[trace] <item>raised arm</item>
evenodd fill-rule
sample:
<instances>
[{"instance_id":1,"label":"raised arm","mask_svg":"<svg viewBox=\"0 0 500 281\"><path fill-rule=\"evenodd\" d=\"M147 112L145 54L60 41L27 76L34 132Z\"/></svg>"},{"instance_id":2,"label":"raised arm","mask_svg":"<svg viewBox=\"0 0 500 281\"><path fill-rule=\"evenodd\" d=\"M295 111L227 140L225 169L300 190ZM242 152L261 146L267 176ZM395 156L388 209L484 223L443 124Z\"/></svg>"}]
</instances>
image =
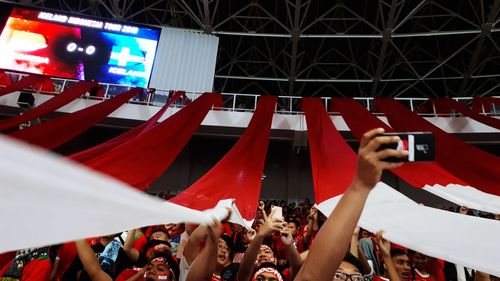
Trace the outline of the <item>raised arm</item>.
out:
<instances>
[{"instance_id":1,"label":"raised arm","mask_svg":"<svg viewBox=\"0 0 500 281\"><path fill-rule=\"evenodd\" d=\"M284 221L280 218L273 218L276 209L273 209L269 215L265 220L260 230L252 241L249 245L244 255L237 274L237 281L246 281L250 280L252 275L254 264L256 260L260 247L263 241L266 237L271 235L273 231L281 231L283 227Z\"/></svg>"},{"instance_id":2,"label":"raised arm","mask_svg":"<svg viewBox=\"0 0 500 281\"><path fill-rule=\"evenodd\" d=\"M342 197L337 206L323 225L315 239L311 247L310 252L295 280L331 281L340 263L347 252L353 231L356 226L367 198L370 190L379 182L383 169L398 167L400 164L381 161L383 159L391 156L396 157L402 157L407 156L407 151L399 151L392 149L387 149L377 152L377 149L383 144L398 142L399 137L376 137L385 131L381 128L371 130L363 135L358 153L358 164L356 174L351 184Z\"/></svg>"},{"instance_id":3,"label":"raised arm","mask_svg":"<svg viewBox=\"0 0 500 281\"><path fill-rule=\"evenodd\" d=\"M210 227L204 226L205 232L208 232L208 237L206 240L205 246L198 256L197 256L192 265L187 276L186 281L210 281L212 276L216 269L217 259L217 253L218 241L221 236L222 232L222 226L220 222L216 219L214 219L213 223ZM196 230L192 233L195 234Z\"/></svg>"},{"instance_id":4,"label":"raised arm","mask_svg":"<svg viewBox=\"0 0 500 281\"><path fill-rule=\"evenodd\" d=\"M123 247L124 251L131 261L136 262L139 258L139 251L133 247L135 241L135 237L138 231L135 229L133 229L129 231Z\"/></svg>"},{"instance_id":5,"label":"raised arm","mask_svg":"<svg viewBox=\"0 0 500 281\"><path fill-rule=\"evenodd\" d=\"M299 271L303 263L302 259L297 249L294 244L294 240L290 231L288 227L285 227L281 233L281 239L283 243L286 247L286 250L290 267L291 272L291 276L290 279L294 279L293 278Z\"/></svg>"},{"instance_id":6,"label":"raised arm","mask_svg":"<svg viewBox=\"0 0 500 281\"><path fill-rule=\"evenodd\" d=\"M183 255L189 267L191 265L198 255L200 250L200 244L206 239L208 232L208 226L203 224L201 225L200 225L192 232L186 245L183 252Z\"/></svg>"},{"instance_id":7,"label":"raised arm","mask_svg":"<svg viewBox=\"0 0 500 281\"><path fill-rule=\"evenodd\" d=\"M112 278L106 273L102 270L99 262L94 252L86 240L80 240L75 242L78 254L84 268L88 274L92 281L112 281Z\"/></svg>"},{"instance_id":8,"label":"raised arm","mask_svg":"<svg viewBox=\"0 0 500 281\"><path fill-rule=\"evenodd\" d=\"M377 235L377 244L381 252L383 261L385 265L387 271L387 275L391 281L401 281L401 279L395 268L390 252L391 246L390 242L386 240L382 237L383 231L379 231L376 235Z\"/></svg>"}]
</instances>

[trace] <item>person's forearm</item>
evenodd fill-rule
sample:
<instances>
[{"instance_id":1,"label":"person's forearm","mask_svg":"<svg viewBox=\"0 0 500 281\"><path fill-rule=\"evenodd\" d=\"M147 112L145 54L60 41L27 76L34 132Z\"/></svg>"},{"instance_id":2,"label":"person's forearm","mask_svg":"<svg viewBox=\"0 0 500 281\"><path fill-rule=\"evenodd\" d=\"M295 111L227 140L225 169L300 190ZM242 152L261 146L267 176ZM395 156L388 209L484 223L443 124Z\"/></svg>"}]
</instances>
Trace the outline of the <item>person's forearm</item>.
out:
<instances>
[{"instance_id":1,"label":"person's forearm","mask_svg":"<svg viewBox=\"0 0 500 281\"><path fill-rule=\"evenodd\" d=\"M290 279L294 280L293 279L293 277L296 276L300 269L303 263L302 259L296 247L292 244L286 246L286 249L290 266L291 274L292 272Z\"/></svg>"},{"instance_id":2,"label":"person's forearm","mask_svg":"<svg viewBox=\"0 0 500 281\"><path fill-rule=\"evenodd\" d=\"M359 247L358 239L357 235L353 235L351 238L350 247L349 252L354 256L357 258L359 258L358 251L358 245Z\"/></svg>"},{"instance_id":3,"label":"person's forearm","mask_svg":"<svg viewBox=\"0 0 500 281\"><path fill-rule=\"evenodd\" d=\"M200 249L200 245L205 238L207 237L208 227L205 225L199 225L190 235L183 252L183 255L188 265L191 265L198 255Z\"/></svg>"},{"instance_id":4,"label":"person's forearm","mask_svg":"<svg viewBox=\"0 0 500 281\"><path fill-rule=\"evenodd\" d=\"M128 235L123 247L124 253L128 256L131 261L136 262L139 258L139 251L133 247L135 240L135 235L139 232L135 229L129 231Z\"/></svg>"},{"instance_id":5,"label":"person's forearm","mask_svg":"<svg viewBox=\"0 0 500 281\"><path fill-rule=\"evenodd\" d=\"M342 198L317 235L311 247L309 255L298 274L296 280L325 280L329 281L333 280L335 272L346 253L350 239L359 219L365 202L368 196L371 186L366 186L356 179L342 196Z\"/></svg>"},{"instance_id":6,"label":"person's forearm","mask_svg":"<svg viewBox=\"0 0 500 281\"><path fill-rule=\"evenodd\" d=\"M136 239L135 240L136 231L137 230L133 229L128 232L127 237L123 246L123 250L126 252L134 247L133 246L133 245Z\"/></svg>"},{"instance_id":7,"label":"person's forearm","mask_svg":"<svg viewBox=\"0 0 500 281\"><path fill-rule=\"evenodd\" d=\"M256 236L249 245L244 255L237 274L238 281L247 281L251 279L252 274L255 261L259 251L261 245L265 237L264 235L258 234Z\"/></svg>"},{"instance_id":8,"label":"person's forearm","mask_svg":"<svg viewBox=\"0 0 500 281\"><path fill-rule=\"evenodd\" d=\"M401 281L401 279L395 268L394 264L390 255L384 255L383 253L382 258L387 271L388 278L392 281Z\"/></svg>"},{"instance_id":9,"label":"person's forearm","mask_svg":"<svg viewBox=\"0 0 500 281\"><path fill-rule=\"evenodd\" d=\"M108 275L101 269L100 264L94 252L86 240L80 240L75 242L78 254L83 266L92 280L93 281L112 281L112 278Z\"/></svg>"},{"instance_id":10,"label":"person's forearm","mask_svg":"<svg viewBox=\"0 0 500 281\"><path fill-rule=\"evenodd\" d=\"M192 265L189 270L189 272L187 276L186 281L210 281L212 276L215 271L216 267L217 255L217 246L214 242L207 238L207 242L204 248L199 255L194 261Z\"/></svg>"}]
</instances>

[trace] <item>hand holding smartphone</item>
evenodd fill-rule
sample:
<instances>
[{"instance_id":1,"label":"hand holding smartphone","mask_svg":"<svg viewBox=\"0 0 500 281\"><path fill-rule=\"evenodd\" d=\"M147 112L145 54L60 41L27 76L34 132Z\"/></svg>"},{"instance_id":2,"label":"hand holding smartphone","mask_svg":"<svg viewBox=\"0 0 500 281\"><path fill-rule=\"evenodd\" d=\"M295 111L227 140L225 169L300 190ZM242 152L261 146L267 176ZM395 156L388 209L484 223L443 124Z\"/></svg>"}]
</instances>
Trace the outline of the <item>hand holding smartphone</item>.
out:
<instances>
[{"instance_id":1,"label":"hand holding smartphone","mask_svg":"<svg viewBox=\"0 0 500 281\"><path fill-rule=\"evenodd\" d=\"M435 159L435 140L434 135L430 132L407 132L403 133L386 133L380 136L397 136L401 139L399 141L391 144L381 145L378 151L385 149L389 149L404 150L408 151L408 157L404 158L390 157L383 160L389 162L409 162L432 161Z\"/></svg>"}]
</instances>

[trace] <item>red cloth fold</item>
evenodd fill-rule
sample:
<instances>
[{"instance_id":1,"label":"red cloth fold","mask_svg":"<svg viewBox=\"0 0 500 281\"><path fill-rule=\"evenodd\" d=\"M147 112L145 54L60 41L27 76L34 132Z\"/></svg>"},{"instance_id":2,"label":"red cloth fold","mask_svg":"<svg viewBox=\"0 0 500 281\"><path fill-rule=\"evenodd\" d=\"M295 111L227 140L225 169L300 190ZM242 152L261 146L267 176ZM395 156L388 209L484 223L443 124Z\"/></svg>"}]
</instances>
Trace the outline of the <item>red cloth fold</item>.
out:
<instances>
[{"instance_id":1,"label":"red cloth fold","mask_svg":"<svg viewBox=\"0 0 500 281\"><path fill-rule=\"evenodd\" d=\"M0 96L1 96L25 89L35 85L37 83L43 83L47 78L43 76L32 74L31 75L25 76L21 79L20 80L15 82L4 88L0 88Z\"/></svg>"},{"instance_id":2,"label":"red cloth fold","mask_svg":"<svg viewBox=\"0 0 500 281\"><path fill-rule=\"evenodd\" d=\"M463 180L478 189L491 194L500 195L500 162L498 157L483 151L456 138L433 125L421 117L411 111L395 100L390 98L375 98L375 105L378 109L385 113L393 129L401 132L424 131L430 131L435 135L436 143L436 161L455 176Z\"/></svg>"},{"instance_id":3,"label":"red cloth fold","mask_svg":"<svg viewBox=\"0 0 500 281\"><path fill-rule=\"evenodd\" d=\"M438 114L449 113L454 110L479 122L497 129L500 129L500 119L493 118L488 116L481 115L473 111L457 101L450 98L441 98L437 99L433 99L432 101Z\"/></svg>"},{"instance_id":4,"label":"red cloth fold","mask_svg":"<svg viewBox=\"0 0 500 281\"><path fill-rule=\"evenodd\" d=\"M146 132L137 136L113 149L85 163L89 167L96 170L114 177L139 189L144 190L168 168L199 126L210 109L214 104L221 105L223 100L219 94L206 93L200 97L177 113L152 128Z\"/></svg>"},{"instance_id":5,"label":"red cloth fold","mask_svg":"<svg viewBox=\"0 0 500 281\"><path fill-rule=\"evenodd\" d=\"M318 204L337 195L343 194L353 180L355 173L357 162L356 154L345 141L335 127L326 111L321 99L304 97L302 100L302 109L305 113L307 128L313 178L315 195L315 202Z\"/></svg>"},{"instance_id":6,"label":"red cloth fold","mask_svg":"<svg viewBox=\"0 0 500 281\"><path fill-rule=\"evenodd\" d=\"M168 201L194 209L201 210L212 208L216 205L219 200L233 198L243 218L247 220L251 220L255 218L255 211L258 204L264 164L268 146L272 120L277 98L270 96L260 96L257 108L245 132L229 152L211 169L192 185L188 188Z\"/></svg>"},{"instance_id":7,"label":"red cloth fold","mask_svg":"<svg viewBox=\"0 0 500 281\"><path fill-rule=\"evenodd\" d=\"M430 185L439 184L445 186L452 183L456 184L467 185L465 182L452 175L435 161L430 162L421 162L405 163L403 166L390 170L411 185L421 188L427 184ZM331 101L340 113L353 134L359 141L365 132L375 128L384 128L386 132L394 132L394 130L368 111L368 110L352 98L335 98Z\"/></svg>"},{"instance_id":8,"label":"red cloth fold","mask_svg":"<svg viewBox=\"0 0 500 281\"><path fill-rule=\"evenodd\" d=\"M2 71L0 71L0 86L5 86L3 87L9 86L13 83L12 82L9 75Z\"/></svg>"},{"instance_id":9,"label":"red cloth fold","mask_svg":"<svg viewBox=\"0 0 500 281\"><path fill-rule=\"evenodd\" d=\"M473 100L473 106L472 111L476 113L482 113L484 112L489 113L491 110L491 106L494 105L500 105L500 98L492 97L474 97Z\"/></svg>"},{"instance_id":10,"label":"red cloth fold","mask_svg":"<svg viewBox=\"0 0 500 281\"><path fill-rule=\"evenodd\" d=\"M10 134L10 136L47 149L53 149L75 137L93 125L101 121L118 108L134 96L142 92L142 88L134 88L124 93L117 95L112 98L94 105L75 112L42 123Z\"/></svg>"},{"instance_id":11,"label":"red cloth fold","mask_svg":"<svg viewBox=\"0 0 500 281\"><path fill-rule=\"evenodd\" d=\"M123 133L105 142L74 154L67 156L74 161L82 163L89 161L94 158L116 147L138 135L143 132L148 130L155 125L161 117L174 101L181 96L185 95L185 91L178 91L173 93L171 97L163 107L152 117L147 121L142 124Z\"/></svg>"},{"instance_id":12,"label":"red cloth fold","mask_svg":"<svg viewBox=\"0 0 500 281\"><path fill-rule=\"evenodd\" d=\"M21 115L13 117L0 121L0 131L12 128L21 124L39 117L48 113L50 113L63 106L69 103L77 98L81 96L96 84L95 82L80 82L73 85L60 94L43 103L28 111Z\"/></svg>"}]
</instances>

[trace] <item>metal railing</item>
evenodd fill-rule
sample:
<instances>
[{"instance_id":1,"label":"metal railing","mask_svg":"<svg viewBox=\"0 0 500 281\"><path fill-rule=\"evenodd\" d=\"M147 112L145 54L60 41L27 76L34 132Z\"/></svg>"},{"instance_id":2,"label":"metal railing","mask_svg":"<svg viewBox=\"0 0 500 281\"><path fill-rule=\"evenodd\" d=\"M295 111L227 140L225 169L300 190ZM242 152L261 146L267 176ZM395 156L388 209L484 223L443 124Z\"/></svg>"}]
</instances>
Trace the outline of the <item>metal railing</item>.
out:
<instances>
[{"instance_id":1,"label":"metal railing","mask_svg":"<svg viewBox=\"0 0 500 281\"><path fill-rule=\"evenodd\" d=\"M215 109L220 110L242 112L254 112L257 105L259 95L232 93L222 93L223 106ZM167 101L171 92L170 90L163 90L155 89L152 93L146 89L142 97L132 99L129 103L140 104L151 106L163 106ZM303 114L300 107L302 97L298 96L278 96L278 100L275 111L279 114ZM116 84L104 83L100 83L104 96L100 97L90 96L88 93L81 98L96 99L107 99L131 89L133 87ZM41 87L35 91L39 93L56 95L79 81L77 80L58 78L51 78L55 91L43 91ZM428 100L427 98L396 98L412 111L416 111L420 105ZM376 111L373 102L374 98L368 97L353 97L371 112L377 115L382 115L382 113ZM500 116L500 106L492 105L492 109L488 112L483 108L481 114L491 116ZM426 116L462 116L458 113L442 114L437 114L435 109L430 112L418 112L419 115ZM10 77L12 81L17 81L27 74L12 72L6 72ZM453 99L470 106L472 102L472 97L458 97ZM191 100L194 100L203 94L199 92L186 92L186 96ZM324 102L325 108L329 110L329 104L332 98L330 97L320 97ZM179 107L185 104L182 102L178 102L173 105ZM334 115L340 113L329 111L329 113Z\"/></svg>"}]
</instances>

